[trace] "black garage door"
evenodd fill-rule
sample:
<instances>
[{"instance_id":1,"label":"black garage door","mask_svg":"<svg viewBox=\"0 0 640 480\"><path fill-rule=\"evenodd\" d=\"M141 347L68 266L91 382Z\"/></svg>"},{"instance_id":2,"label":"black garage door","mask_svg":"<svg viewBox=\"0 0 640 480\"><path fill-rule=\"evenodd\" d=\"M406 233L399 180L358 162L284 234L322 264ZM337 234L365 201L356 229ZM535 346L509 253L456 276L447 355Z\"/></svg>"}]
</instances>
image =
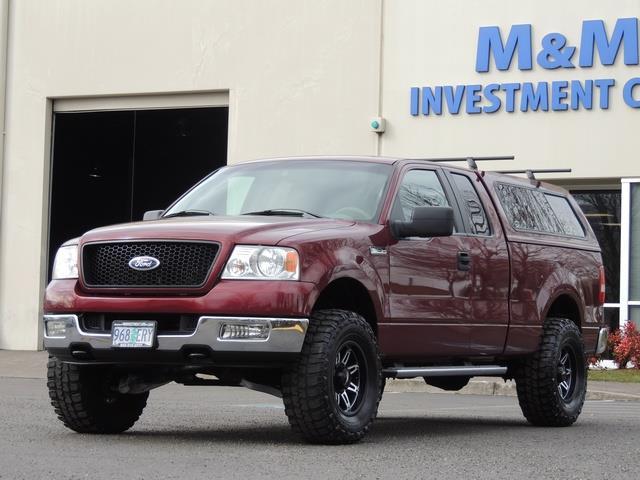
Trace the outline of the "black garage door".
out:
<instances>
[{"instance_id":1,"label":"black garage door","mask_svg":"<svg viewBox=\"0 0 640 480\"><path fill-rule=\"evenodd\" d=\"M56 249L65 241L95 227L141 219L144 211L165 208L184 191L207 174L227 163L228 108L206 108L68 113L55 113L54 123L49 243L49 273L51 268Z\"/></svg>"}]
</instances>

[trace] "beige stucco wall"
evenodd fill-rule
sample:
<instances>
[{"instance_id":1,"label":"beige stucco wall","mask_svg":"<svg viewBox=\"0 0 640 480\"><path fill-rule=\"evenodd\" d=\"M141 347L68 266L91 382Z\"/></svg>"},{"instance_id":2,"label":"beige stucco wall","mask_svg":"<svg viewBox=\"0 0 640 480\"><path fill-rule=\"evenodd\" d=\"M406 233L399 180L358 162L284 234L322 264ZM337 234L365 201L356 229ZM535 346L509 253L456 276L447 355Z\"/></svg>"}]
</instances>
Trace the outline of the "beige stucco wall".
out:
<instances>
[{"instance_id":1,"label":"beige stucco wall","mask_svg":"<svg viewBox=\"0 0 640 480\"><path fill-rule=\"evenodd\" d=\"M378 1L311 1L191 0L183 2L168 0L20 0L11 2L7 113L7 135L0 223L0 348L33 349L40 345L39 319L47 226L48 182L50 97L61 97L228 90L230 101L229 162L264 156L315 153L375 153L376 135L368 131L368 120L378 109L378 74L380 13Z\"/></svg>"},{"instance_id":2,"label":"beige stucco wall","mask_svg":"<svg viewBox=\"0 0 640 480\"><path fill-rule=\"evenodd\" d=\"M382 153L388 155L419 156L516 155L518 161L499 164L482 164L488 168L573 168L573 178L636 176L640 174L637 153L640 149L640 137L637 133L640 122L640 109L629 108L622 100L622 84L630 78L640 76L640 66L625 66L620 53L614 66L602 66L597 59L592 68L546 70L535 64L542 37L551 32L560 32L566 36L571 45L579 46L582 20L602 19L610 35L618 17L640 17L640 3L636 0L577 0L561 2L554 0L519 1L487 0L472 2L465 0L448 0L444 2L406 0L385 2L384 23L383 113L388 120L388 129L383 138ZM409 87L445 85L597 79L616 78L609 110L546 112L506 113L504 109L492 114L467 114L413 117L409 113ZM475 71L478 30L481 26L500 26L504 42L512 24L531 24L533 29L534 64L531 71L520 71L514 63L508 71L491 70L483 74ZM636 88L635 97L640 97L640 88ZM573 59L577 65L578 52Z\"/></svg>"},{"instance_id":3,"label":"beige stucco wall","mask_svg":"<svg viewBox=\"0 0 640 480\"><path fill-rule=\"evenodd\" d=\"M639 113L621 102L621 82L640 74L640 68L624 66L620 58L615 66L553 71L534 66L533 71L474 72L478 27L499 24L505 36L513 23L533 23L535 49L546 32L560 31L577 44L583 19L603 19L611 29L618 17L640 16L638 0L511 1L337 0L187 0L11 0L4 173L0 202L0 348L31 349L40 347L39 319L46 255L52 99L219 91L229 98L229 163L265 156L307 154L380 154L422 157L429 156L515 154L519 159L507 167L572 167L576 178L640 176L640 165L633 159L640 146L637 130ZM431 117L409 115L409 87L570 79L614 78L618 81L609 111L504 113ZM368 130L369 119L380 112L387 120L387 132L380 136Z\"/></svg>"}]
</instances>

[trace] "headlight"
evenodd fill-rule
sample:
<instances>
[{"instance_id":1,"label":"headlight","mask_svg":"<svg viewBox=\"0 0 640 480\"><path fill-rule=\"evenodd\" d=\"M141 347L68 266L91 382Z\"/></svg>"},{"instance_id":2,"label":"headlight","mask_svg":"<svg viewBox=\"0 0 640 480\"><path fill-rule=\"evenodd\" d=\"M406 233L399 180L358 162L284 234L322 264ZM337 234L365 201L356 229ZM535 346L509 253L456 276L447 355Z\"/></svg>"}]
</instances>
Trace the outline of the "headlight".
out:
<instances>
[{"instance_id":1,"label":"headlight","mask_svg":"<svg viewBox=\"0 0 640 480\"><path fill-rule=\"evenodd\" d=\"M259 246L237 245L234 249L226 265L222 275L222 279L244 279L267 280L299 280L299 255L294 249L282 247L265 247Z\"/></svg>"},{"instance_id":2,"label":"headlight","mask_svg":"<svg viewBox=\"0 0 640 480\"><path fill-rule=\"evenodd\" d=\"M52 279L74 279L78 278L78 269L77 265L78 249L77 245L62 246L57 252L55 257L52 275Z\"/></svg>"}]
</instances>

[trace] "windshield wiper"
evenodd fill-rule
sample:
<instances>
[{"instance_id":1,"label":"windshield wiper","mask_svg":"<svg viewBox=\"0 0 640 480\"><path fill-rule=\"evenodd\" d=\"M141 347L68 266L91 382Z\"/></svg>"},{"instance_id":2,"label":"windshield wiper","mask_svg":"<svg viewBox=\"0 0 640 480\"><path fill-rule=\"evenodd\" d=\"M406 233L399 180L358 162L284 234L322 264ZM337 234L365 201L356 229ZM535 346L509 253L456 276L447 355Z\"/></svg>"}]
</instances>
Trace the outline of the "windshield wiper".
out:
<instances>
[{"instance_id":1,"label":"windshield wiper","mask_svg":"<svg viewBox=\"0 0 640 480\"><path fill-rule=\"evenodd\" d=\"M243 213L242 215L253 215L276 216L297 216L301 217L308 216L315 218L325 218L321 216L304 210L298 209L282 208L284 209L271 209L259 211Z\"/></svg>"},{"instance_id":2,"label":"windshield wiper","mask_svg":"<svg viewBox=\"0 0 640 480\"><path fill-rule=\"evenodd\" d=\"M212 216L216 214L207 210L188 209L181 211L176 212L163 216L162 218L180 217L193 216Z\"/></svg>"}]
</instances>

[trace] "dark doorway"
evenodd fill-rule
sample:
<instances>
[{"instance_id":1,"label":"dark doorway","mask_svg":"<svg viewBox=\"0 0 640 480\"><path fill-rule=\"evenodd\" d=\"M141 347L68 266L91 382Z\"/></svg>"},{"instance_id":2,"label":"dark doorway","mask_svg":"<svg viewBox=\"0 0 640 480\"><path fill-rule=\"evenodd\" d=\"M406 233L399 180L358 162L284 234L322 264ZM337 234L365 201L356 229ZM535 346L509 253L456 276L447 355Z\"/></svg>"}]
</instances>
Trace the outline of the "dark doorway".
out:
<instances>
[{"instance_id":1,"label":"dark doorway","mask_svg":"<svg viewBox=\"0 0 640 480\"><path fill-rule=\"evenodd\" d=\"M210 172L227 163L228 107L70 113L55 113L54 124L49 239L49 274L55 253L60 244L95 227L137 220L148 210L165 208L187 189Z\"/></svg>"}]
</instances>

